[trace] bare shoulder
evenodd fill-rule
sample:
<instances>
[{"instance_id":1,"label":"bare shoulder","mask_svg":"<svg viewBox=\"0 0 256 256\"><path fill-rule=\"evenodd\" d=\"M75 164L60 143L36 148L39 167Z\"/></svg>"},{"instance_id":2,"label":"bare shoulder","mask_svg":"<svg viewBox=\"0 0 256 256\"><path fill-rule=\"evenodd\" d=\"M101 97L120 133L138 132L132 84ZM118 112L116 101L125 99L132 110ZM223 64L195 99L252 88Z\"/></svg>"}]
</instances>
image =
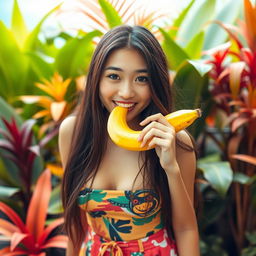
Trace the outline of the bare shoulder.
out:
<instances>
[{"instance_id":1,"label":"bare shoulder","mask_svg":"<svg viewBox=\"0 0 256 256\"><path fill-rule=\"evenodd\" d=\"M184 130L179 131L176 135L177 139L178 139L183 143L189 146L193 147L193 142L192 144L191 136Z\"/></svg>"},{"instance_id":2,"label":"bare shoulder","mask_svg":"<svg viewBox=\"0 0 256 256\"><path fill-rule=\"evenodd\" d=\"M69 116L64 119L61 124L59 128L59 134L63 134L68 135L68 134L72 135L73 131L76 121L76 116L72 115L73 116Z\"/></svg>"},{"instance_id":3,"label":"bare shoulder","mask_svg":"<svg viewBox=\"0 0 256 256\"><path fill-rule=\"evenodd\" d=\"M63 167L65 167L67 162L68 156L69 155L72 138L73 133L76 121L76 116L67 116L62 122L59 128L59 135L58 142L60 155Z\"/></svg>"}]
</instances>

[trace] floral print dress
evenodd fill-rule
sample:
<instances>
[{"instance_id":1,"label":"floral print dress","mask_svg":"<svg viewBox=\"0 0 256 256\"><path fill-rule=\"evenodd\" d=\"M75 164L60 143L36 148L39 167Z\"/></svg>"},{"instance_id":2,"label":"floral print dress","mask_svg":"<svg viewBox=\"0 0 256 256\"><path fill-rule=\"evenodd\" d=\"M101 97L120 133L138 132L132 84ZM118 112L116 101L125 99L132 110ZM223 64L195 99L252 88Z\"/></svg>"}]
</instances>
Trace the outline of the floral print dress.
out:
<instances>
[{"instance_id":1,"label":"floral print dress","mask_svg":"<svg viewBox=\"0 0 256 256\"><path fill-rule=\"evenodd\" d=\"M161 201L159 195L152 189L129 191L131 190L105 190L84 188L80 192L78 199L78 203L83 211L89 225L87 237L81 249L79 256L129 256L158 256L162 255L167 256L177 256L176 247L174 241L168 238L166 230L164 229L161 211Z\"/></svg>"}]
</instances>

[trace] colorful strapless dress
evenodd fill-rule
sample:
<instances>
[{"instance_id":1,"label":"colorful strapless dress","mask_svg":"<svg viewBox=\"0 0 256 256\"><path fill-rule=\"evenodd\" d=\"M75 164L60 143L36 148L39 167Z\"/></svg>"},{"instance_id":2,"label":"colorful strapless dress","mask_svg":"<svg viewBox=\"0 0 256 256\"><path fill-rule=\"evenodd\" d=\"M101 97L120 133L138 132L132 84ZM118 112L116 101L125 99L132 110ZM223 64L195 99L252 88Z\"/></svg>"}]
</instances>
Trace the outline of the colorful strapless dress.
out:
<instances>
[{"instance_id":1,"label":"colorful strapless dress","mask_svg":"<svg viewBox=\"0 0 256 256\"><path fill-rule=\"evenodd\" d=\"M175 242L169 238L163 224L163 220L161 212L161 200L157 193L153 190L137 190L133 191L127 190L104 190L83 188L78 196L78 203L83 211L89 225L87 235L84 243L82 246L79 256L143 256L177 256L177 252Z\"/></svg>"}]
</instances>

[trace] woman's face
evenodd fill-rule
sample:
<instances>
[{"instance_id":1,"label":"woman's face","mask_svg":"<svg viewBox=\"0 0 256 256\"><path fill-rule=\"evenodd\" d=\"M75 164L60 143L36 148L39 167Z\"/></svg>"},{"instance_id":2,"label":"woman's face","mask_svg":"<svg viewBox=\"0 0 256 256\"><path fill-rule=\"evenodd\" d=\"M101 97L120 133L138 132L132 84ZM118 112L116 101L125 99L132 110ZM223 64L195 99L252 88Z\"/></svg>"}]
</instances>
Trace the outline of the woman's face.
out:
<instances>
[{"instance_id":1,"label":"woman's face","mask_svg":"<svg viewBox=\"0 0 256 256\"><path fill-rule=\"evenodd\" d=\"M127 121L129 125L136 127L139 121L139 115L149 104L151 100L151 93L148 81L149 80L149 76L146 63L143 57L139 53L139 52L133 49L124 48L122 49L118 49L111 53L106 62L101 76L99 88L101 101L108 111L111 112L115 106L119 106L128 107Z\"/></svg>"}]
</instances>

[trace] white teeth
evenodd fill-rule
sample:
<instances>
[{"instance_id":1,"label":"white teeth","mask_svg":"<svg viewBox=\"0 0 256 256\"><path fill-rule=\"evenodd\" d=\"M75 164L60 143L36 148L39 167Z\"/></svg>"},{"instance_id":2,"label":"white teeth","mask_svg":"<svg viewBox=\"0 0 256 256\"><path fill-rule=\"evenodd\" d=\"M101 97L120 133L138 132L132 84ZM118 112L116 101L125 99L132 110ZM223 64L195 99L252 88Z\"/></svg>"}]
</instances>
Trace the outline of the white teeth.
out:
<instances>
[{"instance_id":1,"label":"white teeth","mask_svg":"<svg viewBox=\"0 0 256 256\"><path fill-rule=\"evenodd\" d=\"M127 104L123 103L115 102L115 104L119 106L128 108L133 106L136 104L134 103Z\"/></svg>"}]
</instances>

